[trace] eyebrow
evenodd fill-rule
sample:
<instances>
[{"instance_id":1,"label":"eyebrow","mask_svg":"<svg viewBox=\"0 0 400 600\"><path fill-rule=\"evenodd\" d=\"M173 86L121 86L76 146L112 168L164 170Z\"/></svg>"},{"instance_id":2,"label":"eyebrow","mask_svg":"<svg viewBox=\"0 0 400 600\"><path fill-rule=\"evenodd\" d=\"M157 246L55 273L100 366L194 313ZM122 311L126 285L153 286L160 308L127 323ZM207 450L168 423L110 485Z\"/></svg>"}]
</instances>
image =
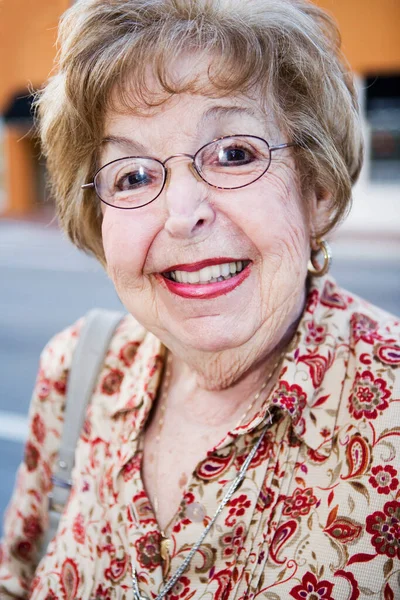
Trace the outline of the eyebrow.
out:
<instances>
[{"instance_id":1,"label":"eyebrow","mask_svg":"<svg viewBox=\"0 0 400 600\"><path fill-rule=\"evenodd\" d=\"M105 137L101 141L101 145L112 144L117 145L129 151L138 152L144 154L146 150L144 146L138 142L128 137L110 135Z\"/></svg>"},{"instance_id":2,"label":"eyebrow","mask_svg":"<svg viewBox=\"0 0 400 600\"><path fill-rule=\"evenodd\" d=\"M256 111L249 107L231 106L218 105L210 108L203 114L197 126L197 130L201 131L207 121L219 119L220 117L249 116L253 118L260 118L260 115ZM130 138L123 136L108 135L101 140L101 145L111 144L119 146L129 152L136 152L145 155L146 153L146 148L140 143Z\"/></svg>"},{"instance_id":3,"label":"eyebrow","mask_svg":"<svg viewBox=\"0 0 400 600\"><path fill-rule=\"evenodd\" d=\"M204 113L200 120L198 127L200 129L204 124L207 121L219 118L222 116L249 116L253 118L260 118L261 115L256 112L256 111L249 107L235 106L230 106L218 105L210 108Z\"/></svg>"}]
</instances>

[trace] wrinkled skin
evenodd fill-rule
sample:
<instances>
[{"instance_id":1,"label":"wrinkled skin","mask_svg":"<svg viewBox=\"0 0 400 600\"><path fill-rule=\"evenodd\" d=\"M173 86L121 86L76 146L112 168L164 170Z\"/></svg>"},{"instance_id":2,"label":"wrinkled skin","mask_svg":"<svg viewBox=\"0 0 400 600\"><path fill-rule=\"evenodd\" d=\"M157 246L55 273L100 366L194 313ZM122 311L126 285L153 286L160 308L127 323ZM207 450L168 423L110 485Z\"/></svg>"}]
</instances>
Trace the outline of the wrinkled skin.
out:
<instances>
[{"instance_id":1,"label":"wrinkled skin","mask_svg":"<svg viewBox=\"0 0 400 600\"><path fill-rule=\"evenodd\" d=\"M152 203L137 210L125 211L106 206L104 210L103 239L108 271L125 306L145 327L161 339L176 355L197 372L199 384L210 389L225 388L268 357L298 319L303 307L307 266L310 250L310 237L318 217L318 203L315 197L304 199L301 194L291 148L275 152L268 172L259 180L247 187L235 190L218 190L195 178L186 159L174 159L169 162L170 178L162 194ZM164 160L173 154L185 152L193 155L200 146L219 136L240 133L259 135L274 145L287 141L273 122L263 117L253 100L244 98L214 99L201 96L181 96L173 98L148 116L112 113L107 118L106 135L127 137L144 148L128 148L116 143L105 144L102 163L136 152ZM252 260L250 275L242 284L226 295L211 299L197 300L182 298L171 293L155 275L176 264L196 262L208 258L225 256ZM233 106L248 110L230 112L220 111L204 122L200 121L205 112L216 106Z\"/></svg>"}]
</instances>

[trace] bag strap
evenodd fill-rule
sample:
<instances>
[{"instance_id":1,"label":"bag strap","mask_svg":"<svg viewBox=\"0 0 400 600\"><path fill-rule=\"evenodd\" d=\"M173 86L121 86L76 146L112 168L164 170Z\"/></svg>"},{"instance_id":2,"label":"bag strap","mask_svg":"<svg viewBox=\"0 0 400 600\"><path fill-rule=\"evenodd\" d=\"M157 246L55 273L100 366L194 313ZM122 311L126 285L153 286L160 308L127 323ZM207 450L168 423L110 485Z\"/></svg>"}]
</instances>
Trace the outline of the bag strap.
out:
<instances>
[{"instance_id":1,"label":"bag strap","mask_svg":"<svg viewBox=\"0 0 400 600\"><path fill-rule=\"evenodd\" d=\"M53 488L49 498L49 526L42 548L41 557L45 554L48 542L54 537L60 516L68 500L71 487L71 475L75 460L75 452L84 421L88 404L91 398L98 375L115 329L123 317L122 313L93 308L87 315L75 349L68 381L64 423L58 460L52 478Z\"/></svg>"}]
</instances>

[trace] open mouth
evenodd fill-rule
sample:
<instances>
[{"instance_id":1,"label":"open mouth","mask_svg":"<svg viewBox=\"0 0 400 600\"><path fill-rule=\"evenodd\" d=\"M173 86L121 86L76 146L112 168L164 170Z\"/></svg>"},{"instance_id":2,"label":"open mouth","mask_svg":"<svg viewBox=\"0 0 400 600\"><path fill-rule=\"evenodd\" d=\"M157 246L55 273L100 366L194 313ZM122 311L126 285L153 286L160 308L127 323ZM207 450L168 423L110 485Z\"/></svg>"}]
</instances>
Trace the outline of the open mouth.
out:
<instances>
[{"instance_id":1,"label":"open mouth","mask_svg":"<svg viewBox=\"0 0 400 600\"><path fill-rule=\"evenodd\" d=\"M161 273L163 277L173 282L192 285L203 285L221 282L231 279L239 274L250 264L250 260L240 260L236 261L209 265L195 271L191 270L177 269Z\"/></svg>"}]
</instances>

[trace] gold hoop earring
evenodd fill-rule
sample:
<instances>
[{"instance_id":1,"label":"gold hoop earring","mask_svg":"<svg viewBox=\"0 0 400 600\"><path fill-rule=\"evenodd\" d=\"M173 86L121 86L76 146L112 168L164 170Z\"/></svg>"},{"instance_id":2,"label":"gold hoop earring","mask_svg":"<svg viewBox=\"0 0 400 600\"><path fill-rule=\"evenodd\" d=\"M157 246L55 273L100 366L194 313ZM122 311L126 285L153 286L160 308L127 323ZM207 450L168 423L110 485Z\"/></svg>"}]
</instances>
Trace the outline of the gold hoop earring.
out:
<instances>
[{"instance_id":1,"label":"gold hoop earring","mask_svg":"<svg viewBox=\"0 0 400 600\"><path fill-rule=\"evenodd\" d=\"M329 270L332 260L332 254L331 249L329 245L325 240L321 239L316 239L315 241L318 248L317 250L312 250L310 258L308 265L308 271L311 275L316 277L320 277L326 274ZM324 259L322 266L316 261L317 255L322 252Z\"/></svg>"}]
</instances>

